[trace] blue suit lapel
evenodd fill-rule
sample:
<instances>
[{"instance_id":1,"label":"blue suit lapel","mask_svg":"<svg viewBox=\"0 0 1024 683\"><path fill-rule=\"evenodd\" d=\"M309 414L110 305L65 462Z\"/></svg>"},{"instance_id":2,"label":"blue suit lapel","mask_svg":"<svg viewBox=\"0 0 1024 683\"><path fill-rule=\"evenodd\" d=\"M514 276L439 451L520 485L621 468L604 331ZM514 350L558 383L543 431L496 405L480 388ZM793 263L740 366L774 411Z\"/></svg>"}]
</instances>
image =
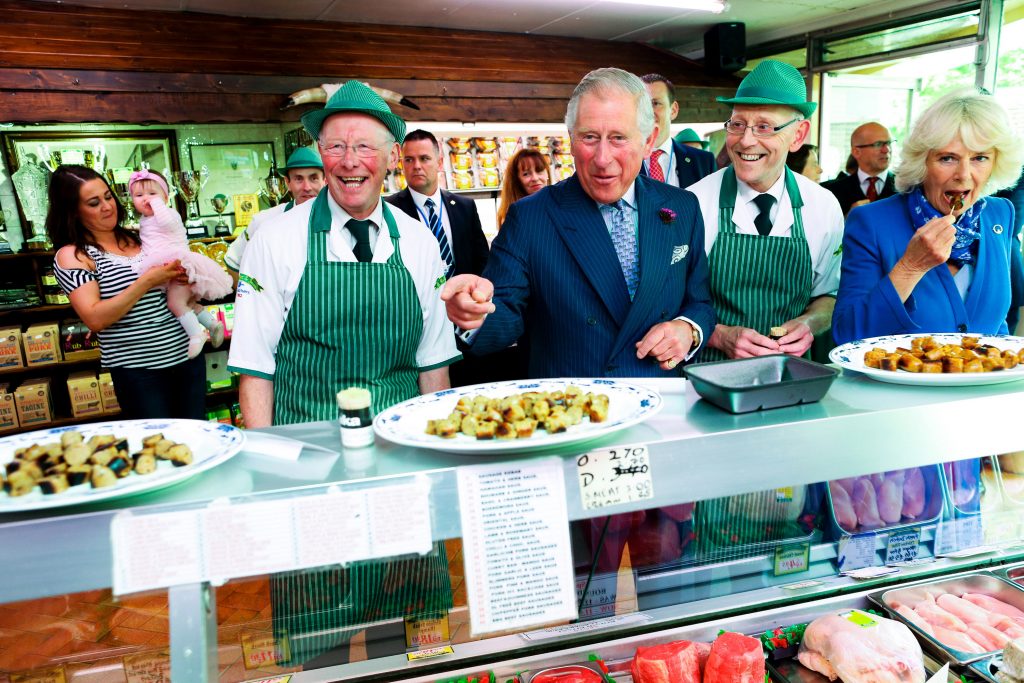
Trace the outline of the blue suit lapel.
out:
<instances>
[{"instance_id":1,"label":"blue suit lapel","mask_svg":"<svg viewBox=\"0 0 1024 683\"><path fill-rule=\"evenodd\" d=\"M554 194L557 205L551 208L553 222L572 256L615 321L621 326L630 308L630 301L619 261L597 204L585 193L575 175L563 183L566 191Z\"/></svg>"},{"instance_id":2,"label":"blue suit lapel","mask_svg":"<svg viewBox=\"0 0 1024 683\"><path fill-rule=\"evenodd\" d=\"M636 184L640 270L640 279L636 294L613 348L612 357L620 352L625 345L638 341L648 330L639 328L656 317L651 313L663 296L662 287L669 269L675 231L660 223L657 210L664 205L665 199L658 182L645 178L638 178Z\"/></svg>"}]
</instances>

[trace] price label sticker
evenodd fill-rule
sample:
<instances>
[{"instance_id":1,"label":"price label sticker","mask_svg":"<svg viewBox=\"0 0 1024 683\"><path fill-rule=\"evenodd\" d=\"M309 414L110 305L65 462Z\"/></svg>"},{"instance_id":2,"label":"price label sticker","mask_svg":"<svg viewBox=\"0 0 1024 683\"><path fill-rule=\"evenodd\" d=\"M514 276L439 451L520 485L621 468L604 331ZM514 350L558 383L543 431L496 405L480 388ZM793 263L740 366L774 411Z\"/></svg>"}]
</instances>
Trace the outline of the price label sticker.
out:
<instances>
[{"instance_id":1,"label":"price label sticker","mask_svg":"<svg viewBox=\"0 0 1024 683\"><path fill-rule=\"evenodd\" d=\"M415 652L407 653L407 660L411 662L420 660L427 659L454 654L454 649L450 646L444 646L433 648L420 650Z\"/></svg>"},{"instance_id":2,"label":"price label sticker","mask_svg":"<svg viewBox=\"0 0 1024 683\"><path fill-rule=\"evenodd\" d=\"M917 557L920 543L920 529L916 527L908 530L891 533L888 538L885 564L890 565L914 561Z\"/></svg>"},{"instance_id":3,"label":"price label sticker","mask_svg":"<svg viewBox=\"0 0 1024 683\"><path fill-rule=\"evenodd\" d=\"M865 628L876 626L879 623L870 614L857 610L851 610L851 611L840 614L841 617L858 626Z\"/></svg>"},{"instance_id":4,"label":"price label sticker","mask_svg":"<svg viewBox=\"0 0 1024 683\"><path fill-rule=\"evenodd\" d=\"M803 572L809 570L809 561L810 543L800 543L799 544L782 546L777 547L774 554L773 575L777 577Z\"/></svg>"},{"instance_id":5,"label":"price label sticker","mask_svg":"<svg viewBox=\"0 0 1024 683\"><path fill-rule=\"evenodd\" d=\"M876 534L872 533L864 533L866 534L844 535L839 541L837 559L838 568L841 573L872 566L876 564Z\"/></svg>"},{"instance_id":6,"label":"price label sticker","mask_svg":"<svg viewBox=\"0 0 1024 683\"><path fill-rule=\"evenodd\" d=\"M590 510L653 498L652 473L647 446L642 444L593 451L579 456L577 460L577 472L583 509Z\"/></svg>"}]
</instances>

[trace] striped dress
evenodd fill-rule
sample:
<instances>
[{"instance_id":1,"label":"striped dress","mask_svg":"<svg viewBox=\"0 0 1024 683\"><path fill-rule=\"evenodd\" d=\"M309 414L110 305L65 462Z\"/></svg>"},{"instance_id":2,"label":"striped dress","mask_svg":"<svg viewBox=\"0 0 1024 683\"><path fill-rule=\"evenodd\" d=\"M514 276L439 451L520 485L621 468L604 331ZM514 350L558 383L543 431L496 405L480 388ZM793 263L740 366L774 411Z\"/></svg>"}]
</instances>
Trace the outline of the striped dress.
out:
<instances>
[{"instance_id":1,"label":"striped dress","mask_svg":"<svg viewBox=\"0 0 1024 683\"><path fill-rule=\"evenodd\" d=\"M166 292L162 287L149 291L118 321L97 334L101 350L101 365L107 367L159 369L177 365L187 360L188 336L167 306ZM144 258L142 252L132 258L108 253L88 245L85 252L95 262L96 270L66 269L54 262L54 268L57 280L67 294L93 280L99 285L101 299L108 299L120 294L139 277L132 269L132 263Z\"/></svg>"}]
</instances>

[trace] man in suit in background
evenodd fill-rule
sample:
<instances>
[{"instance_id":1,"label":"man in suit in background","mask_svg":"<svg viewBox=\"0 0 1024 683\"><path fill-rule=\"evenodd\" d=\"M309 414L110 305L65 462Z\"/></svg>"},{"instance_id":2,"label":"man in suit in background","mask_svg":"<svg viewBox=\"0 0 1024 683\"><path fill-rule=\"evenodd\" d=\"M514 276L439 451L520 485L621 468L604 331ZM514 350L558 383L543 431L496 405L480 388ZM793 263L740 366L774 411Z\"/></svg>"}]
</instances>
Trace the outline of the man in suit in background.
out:
<instances>
[{"instance_id":1,"label":"man in suit in background","mask_svg":"<svg viewBox=\"0 0 1024 683\"><path fill-rule=\"evenodd\" d=\"M475 202L471 199L459 196L439 188L438 178L442 163L439 144L435 136L427 131L418 129L408 133L402 146L402 166L409 187L386 198L387 202L428 226L438 240L442 257L449 265L447 278L466 273L480 275L487 262L489 251Z\"/></svg>"},{"instance_id":2,"label":"man in suit in background","mask_svg":"<svg viewBox=\"0 0 1024 683\"><path fill-rule=\"evenodd\" d=\"M879 123L869 121L855 129L851 137L851 153L857 164L857 172L842 176L821 185L836 195L845 217L853 207L887 197L895 194L894 176L888 172L891 152L892 137L889 131Z\"/></svg>"},{"instance_id":3,"label":"man in suit in background","mask_svg":"<svg viewBox=\"0 0 1024 683\"><path fill-rule=\"evenodd\" d=\"M489 249L475 202L471 199L454 194L439 188L439 174L443 165L439 143L435 136L426 130L418 129L407 134L401 149L402 167L409 187L388 197L386 201L411 217L421 221L431 230L438 241L442 258L449 264L446 278L461 274L481 275L489 257ZM464 358L448 367L452 386L461 386L502 379L514 379L506 373L522 367L515 350L502 350L497 356L473 357L466 354L462 339L456 339Z\"/></svg>"},{"instance_id":4,"label":"man in suit in background","mask_svg":"<svg viewBox=\"0 0 1024 683\"><path fill-rule=\"evenodd\" d=\"M673 139L671 135L671 122L678 116L679 105L675 98L673 83L662 75L652 73L641 77L650 96L658 130L653 149L649 157L645 160L642 172L653 178L677 187L685 188L716 170L715 156L709 152L686 145Z\"/></svg>"}]
</instances>

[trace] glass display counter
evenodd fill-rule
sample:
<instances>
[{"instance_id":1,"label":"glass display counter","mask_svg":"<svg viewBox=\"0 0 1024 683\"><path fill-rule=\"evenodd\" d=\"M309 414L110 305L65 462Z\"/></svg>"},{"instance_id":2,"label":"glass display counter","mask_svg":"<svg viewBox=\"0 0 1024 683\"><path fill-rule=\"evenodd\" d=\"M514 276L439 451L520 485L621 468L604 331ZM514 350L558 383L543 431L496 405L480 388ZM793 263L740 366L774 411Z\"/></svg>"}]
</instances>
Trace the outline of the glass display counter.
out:
<instances>
[{"instance_id":1,"label":"glass display counter","mask_svg":"<svg viewBox=\"0 0 1024 683\"><path fill-rule=\"evenodd\" d=\"M111 525L117 514L154 515L260 502L293 501L309 496L428 483L430 542L447 544L449 571L458 563L456 539L462 538L458 490L459 467L481 463L533 461L535 455L560 457L577 579L616 594L611 607L584 610L585 619L569 629L525 637L520 632L473 639L465 626L447 633L453 651L436 658L409 658L405 644L350 649L338 664L315 658L289 670L293 680L440 680L490 668L502 676L531 664L559 661L597 650L608 659L652 638L664 640L667 634L715 632L724 622L749 633L826 609L831 602L859 604L867 587L1022 560L1024 509L1015 484L1005 488L994 455L1024 450L1024 432L1016 425L1024 408L1020 384L950 388L886 385L850 373L838 378L820 403L741 415L728 414L701 400L682 379L640 382L662 393L665 408L643 423L583 445L546 453L496 457L454 454L398 446L378 439L374 448L342 452L337 422L311 423L255 432L238 456L173 488L85 507L0 515L0 547L4 548L5 578L0 583L0 604L110 588L113 583ZM173 680L246 680L243 674L218 674L215 586L200 582L169 587L169 657ZM648 449L653 492L649 498L597 510L583 509L576 461L582 453L625 444L645 444ZM631 563L613 557L610 581L595 569L601 548L579 528L618 515L682 507L672 559L633 551ZM875 526L844 520L833 498L843 495L825 482L862 479L913 470L920 473L926 500L912 520ZM838 574L843 537L857 536L872 565L894 564L893 537L906 546L909 528L915 550L897 574L862 581ZM755 533L727 525L763 503L764 493L784 510L777 529ZM984 521L970 540L939 548L941 536L965 519ZM355 630L392 636L403 620L388 618ZM297 460L280 456L291 439L304 444ZM455 613L466 604L454 580ZM865 551L862 532L871 530L871 548ZM656 547L666 538L663 528L654 535ZM786 553L795 549L797 559L786 566ZM972 484L978 493L973 503L966 492ZM797 532L781 534L782 521ZM229 545L230 537L207 540ZM988 546L972 555L971 546Z\"/></svg>"}]
</instances>

